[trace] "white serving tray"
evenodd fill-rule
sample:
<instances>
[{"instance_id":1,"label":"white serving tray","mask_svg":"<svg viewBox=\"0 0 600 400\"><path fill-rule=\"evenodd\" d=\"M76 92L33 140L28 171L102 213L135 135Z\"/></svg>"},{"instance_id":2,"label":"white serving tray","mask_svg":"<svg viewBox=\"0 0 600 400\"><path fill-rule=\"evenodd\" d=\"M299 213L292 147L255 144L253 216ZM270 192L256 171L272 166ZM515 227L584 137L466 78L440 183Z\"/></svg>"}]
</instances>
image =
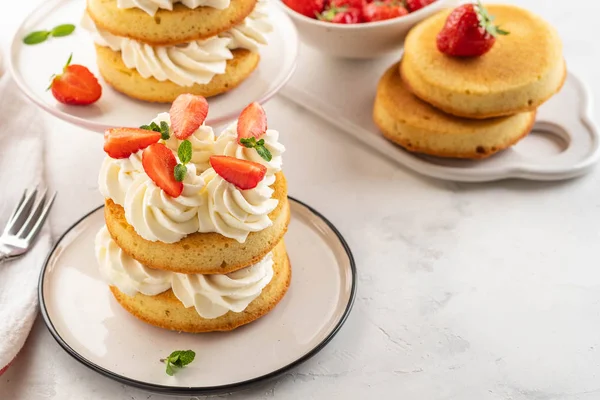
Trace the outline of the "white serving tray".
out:
<instances>
[{"instance_id":1,"label":"white serving tray","mask_svg":"<svg viewBox=\"0 0 600 400\"><path fill-rule=\"evenodd\" d=\"M488 159L477 161L447 159L417 155L406 151L383 138L372 120L372 111L377 82L387 68L399 59L401 55L393 55L375 60L357 61L334 59L303 45L301 49L297 71L288 84L280 93L284 96L345 131L356 139L387 157L418 173L440 179L464 182L482 182L513 178L548 181L572 178L588 173L600 158L600 138L596 124L591 120L592 98L586 87L576 75L570 71L562 90L538 110L537 120L531 134L515 146Z\"/></svg>"}]
</instances>

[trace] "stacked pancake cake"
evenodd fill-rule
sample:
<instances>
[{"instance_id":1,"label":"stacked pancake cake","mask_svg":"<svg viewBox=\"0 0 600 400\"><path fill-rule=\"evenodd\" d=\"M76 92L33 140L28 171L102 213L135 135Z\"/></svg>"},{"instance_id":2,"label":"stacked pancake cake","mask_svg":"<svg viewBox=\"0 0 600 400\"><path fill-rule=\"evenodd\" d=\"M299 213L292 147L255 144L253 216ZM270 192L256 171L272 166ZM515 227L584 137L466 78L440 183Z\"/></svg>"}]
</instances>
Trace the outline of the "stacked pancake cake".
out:
<instances>
[{"instance_id":1,"label":"stacked pancake cake","mask_svg":"<svg viewBox=\"0 0 600 400\"><path fill-rule=\"evenodd\" d=\"M409 151L444 157L475 159L485 158L514 144L529 133L534 123L537 108L561 89L566 76L566 68L562 53L562 45L556 30L542 19L526 10L511 5L493 5L485 7L478 3L464 5L454 10L444 11L418 24L407 36L402 61L388 69L379 82L374 111L374 120L386 138L398 144Z\"/></svg>"},{"instance_id":2,"label":"stacked pancake cake","mask_svg":"<svg viewBox=\"0 0 600 400\"><path fill-rule=\"evenodd\" d=\"M115 89L133 98L153 102L171 102L180 94L189 93L206 97L214 96L228 91L236 87L252 73L259 63L259 48L267 43L268 35L273 29L269 20L267 0L87 0L87 7L81 25L92 34L96 47L97 61L101 75Z\"/></svg>"},{"instance_id":3,"label":"stacked pancake cake","mask_svg":"<svg viewBox=\"0 0 600 400\"><path fill-rule=\"evenodd\" d=\"M101 273L117 301L131 314L153 325L177 331L193 332L226 331L254 321L272 310L285 294L290 284L291 269L283 239L290 217L286 180L281 170L284 147L279 141L278 131L267 129L266 116L259 104L253 103L242 112L239 119L215 138L212 128L203 123L209 110L206 100L199 96L181 95L174 102L169 113L160 114L151 124L140 128L113 128L105 133L105 150L107 154L99 173L99 188L105 199L105 225L96 237L96 251Z\"/></svg>"}]
</instances>

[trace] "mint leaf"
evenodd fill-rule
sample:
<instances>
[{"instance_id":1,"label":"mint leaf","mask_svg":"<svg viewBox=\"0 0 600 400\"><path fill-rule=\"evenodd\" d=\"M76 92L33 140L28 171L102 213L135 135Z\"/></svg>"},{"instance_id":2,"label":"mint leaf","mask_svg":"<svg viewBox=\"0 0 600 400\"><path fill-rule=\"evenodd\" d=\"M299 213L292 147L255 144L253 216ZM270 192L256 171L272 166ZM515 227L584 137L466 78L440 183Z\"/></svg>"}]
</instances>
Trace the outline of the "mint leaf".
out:
<instances>
[{"instance_id":1,"label":"mint leaf","mask_svg":"<svg viewBox=\"0 0 600 400\"><path fill-rule=\"evenodd\" d=\"M152 128L148 125L143 125L138 128L142 129L147 130L152 130Z\"/></svg>"},{"instance_id":2,"label":"mint leaf","mask_svg":"<svg viewBox=\"0 0 600 400\"><path fill-rule=\"evenodd\" d=\"M28 45L33 45L41 43L47 40L50 34L50 32L46 31L36 31L27 35L23 40L24 43Z\"/></svg>"},{"instance_id":3,"label":"mint leaf","mask_svg":"<svg viewBox=\"0 0 600 400\"><path fill-rule=\"evenodd\" d=\"M264 146L265 142L263 138L258 141L253 137L249 138L244 138L240 139L240 143L247 148L254 148L257 152L261 158L268 162L272 160L272 155L268 149Z\"/></svg>"},{"instance_id":4,"label":"mint leaf","mask_svg":"<svg viewBox=\"0 0 600 400\"><path fill-rule=\"evenodd\" d=\"M178 156L180 160L183 164L186 164L190 162L192 158L192 145L190 141L189 140L185 140L180 143L178 150Z\"/></svg>"},{"instance_id":5,"label":"mint leaf","mask_svg":"<svg viewBox=\"0 0 600 400\"><path fill-rule=\"evenodd\" d=\"M270 162L272 159L272 155L268 149L264 146L260 145L257 145L255 148L260 157L264 159L265 161Z\"/></svg>"},{"instance_id":6,"label":"mint leaf","mask_svg":"<svg viewBox=\"0 0 600 400\"><path fill-rule=\"evenodd\" d=\"M53 28L51 32L52 36L57 37L62 37L67 36L74 32L75 28L76 28L75 25L71 24L63 24L57 26Z\"/></svg>"},{"instance_id":7,"label":"mint leaf","mask_svg":"<svg viewBox=\"0 0 600 400\"><path fill-rule=\"evenodd\" d=\"M187 173L187 168L182 164L177 164L174 170L174 175L175 179L179 182L181 182L184 180Z\"/></svg>"},{"instance_id":8,"label":"mint leaf","mask_svg":"<svg viewBox=\"0 0 600 400\"><path fill-rule=\"evenodd\" d=\"M175 351L165 359L161 359L160 361L166 363L166 372L169 376L173 376L177 368L182 368L194 361L195 357L195 352L191 350L187 350L185 351Z\"/></svg>"},{"instance_id":9,"label":"mint leaf","mask_svg":"<svg viewBox=\"0 0 600 400\"><path fill-rule=\"evenodd\" d=\"M249 148L253 148L257 145L256 140L254 137L249 137L251 138L244 138L240 139L240 143L245 146L243 147Z\"/></svg>"},{"instance_id":10,"label":"mint leaf","mask_svg":"<svg viewBox=\"0 0 600 400\"><path fill-rule=\"evenodd\" d=\"M160 128L159 125L154 122L152 122L151 121L150 126L153 131L160 132Z\"/></svg>"},{"instance_id":11,"label":"mint leaf","mask_svg":"<svg viewBox=\"0 0 600 400\"><path fill-rule=\"evenodd\" d=\"M182 367L187 365L194 361L195 357L195 352L191 350L186 350L188 351L182 351L180 355L179 360L182 365Z\"/></svg>"},{"instance_id":12,"label":"mint leaf","mask_svg":"<svg viewBox=\"0 0 600 400\"><path fill-rule=\"evenodd\" d=\"M161 139L166 141L167 140L170 138L170 130L169 126L165 121L161 121L160 125Z\"/></svg>"}]
</instances>

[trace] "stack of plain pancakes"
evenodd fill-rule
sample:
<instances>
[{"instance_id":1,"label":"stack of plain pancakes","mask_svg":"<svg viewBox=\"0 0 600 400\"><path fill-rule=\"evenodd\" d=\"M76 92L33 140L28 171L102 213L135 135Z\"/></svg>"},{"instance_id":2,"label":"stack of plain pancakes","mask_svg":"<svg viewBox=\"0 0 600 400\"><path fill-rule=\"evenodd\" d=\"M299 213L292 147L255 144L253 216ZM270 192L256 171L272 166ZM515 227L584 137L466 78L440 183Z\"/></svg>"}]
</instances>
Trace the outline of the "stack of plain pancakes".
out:
<instances>
[{"instance_id":1,"label":"stack of plain pancakes","mask_svg":"<svg viewBox=\"0 0 600 400\"><path fill-rule=\"evenodd\" d=\"M442 29L450 11L444 11L418 24L407 36L402 60L388 69L379 82L374 110L374 120L386 138L409 151L442 157L477 159L485 158L516 143L529 133L534 123L537 108L560 90L567 75L560 38L554 28L542 19L526 10L511 5L492 5L486 7L496 18L495 23L511 34L498 38L491 50L480 57L468 58L450 57L440 52L436 45L436 36Z\"/></svg>"},{"instance_id":2,"label":"stack of plain pancakes","mask_svg":"<svg viewBox=\"0 0 600 400\"><path fill-rule=\"evenodd\" d=\"M87 7L81 25L92 34L96 47L97 61L101 75L115 89L133 98L153 102L172 102L179 94L188 93L209 97L229 91L249 77L259 63L259 48L267 43L267 36L274 29L269 20L267 0L87 0Z\"/></svg>"},{"instance_id":3,"label":"stack of plain pancakes","mask_svg":"<svg viewBox=\"0 0 600 400\"><path fill-rule=\"evenodd\" d=\"M290 207L287 196L287 183L281 168L281 154L284 150L276 131L268 130L265 137L266 146L274 156L271 161L260 161L255 150L238 145L235 123L215 138L210 127L202 126L189 139L194 145L194 154L185 179L183 193L177 198L170 197L154 184L141 166L142 150L124 159L105 158L99 174L100 191L105 196L105 224L96 237L96 254L101 274L110 286L111 292L124 309L143 321L162 328L193 333L231 330L254 321L270 312L286 294L291 280L291 268L284 241L290 218ZM260 162L268 168L267 174L255 189L241 190L218 175L206 160L212 155L227 156L249 161ZM156 122L169 121L168 114L160 114Z\"/></svg>"}]
</instances>

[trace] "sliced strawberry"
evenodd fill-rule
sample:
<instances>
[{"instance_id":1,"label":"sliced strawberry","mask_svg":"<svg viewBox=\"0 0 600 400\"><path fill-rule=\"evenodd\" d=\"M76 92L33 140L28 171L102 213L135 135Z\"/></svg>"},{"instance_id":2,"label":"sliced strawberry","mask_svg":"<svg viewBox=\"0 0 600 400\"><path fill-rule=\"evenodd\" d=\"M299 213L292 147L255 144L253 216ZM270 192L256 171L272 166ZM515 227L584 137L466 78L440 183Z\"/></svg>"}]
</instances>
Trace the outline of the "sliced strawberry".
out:
<instances>
[{"instance_id":1,"label":"sliced strawberry","mask_svg":"<svg viewBox=\"0 0 600 400\"><path fill-rule=\"evenodd\" d=\"M205 121L208 114L209 106L207 100L203 97L190 94L182 94L177 97L173 103L169 111L171 123L171 129L176 138L181 140L185 140L195 132Z\"/></svg>"},{"instance_id":2,"label":"sliced strawberry","mask_svg":"<svg viewBox=\"0 0 600 400\"><path fill-rule=\"evenodd\" d=\"M210 163L214 170L219 175L225 180L242 190L247 190L255 188L264 177L267 171L266 167L260 164L227 156L210 156Z\"/></svg>"},{"instance_id":3,"label":"sliced strawberry","mask_svg":"<svg viewBox=\"0 0 600 400\"><path fill-rule=\"evenodd\" d=\"M175 198L181 195L183 188L183 183L176 180L174 173L177 161L172 151L161 143L155 143L146 148L142 154L142 163L144 170L154 183L170 196Z\"/></svg>"},{"instance_id":4,"label":"sliced strawberry","mask_svg":"<svg viewBox=\"0 0 600 400\"><path fill-rule=\"evenodd\" d=\"M97 101L102 96L102 89L96 77L85 66L79 65L70 65L71 56L65 66L62 73L53 77L50 86L53 96L61 103L72 105L88 105Z\"/></svg>"},{"instance_id":5,"label":"sliced strawberry","mask_svg":"<svg viewBox=\"0 0 600 400\"><path fill-rule=\"evenodd\" d=\"M258 139L264 135L267 129L267 119L266 114L261 105L256 102L253 102L244 109L240 115L237 126L238 143L241 139L253 137Z\"/></svg>"},{"instance_id":6,"label":"sliced strawberry","mask_svg":"<svg viewBox=\"0 0 600 400\"><path fill-rule=\"evenodd\" d=\"M152 144L157 143L161 138L161 133L153 131L136 128L113 128L105 131L104 138L104 151L112 158L116 159L127 158L132 154L140 150L144 149Z\"/></svg>"}]
</instances>

